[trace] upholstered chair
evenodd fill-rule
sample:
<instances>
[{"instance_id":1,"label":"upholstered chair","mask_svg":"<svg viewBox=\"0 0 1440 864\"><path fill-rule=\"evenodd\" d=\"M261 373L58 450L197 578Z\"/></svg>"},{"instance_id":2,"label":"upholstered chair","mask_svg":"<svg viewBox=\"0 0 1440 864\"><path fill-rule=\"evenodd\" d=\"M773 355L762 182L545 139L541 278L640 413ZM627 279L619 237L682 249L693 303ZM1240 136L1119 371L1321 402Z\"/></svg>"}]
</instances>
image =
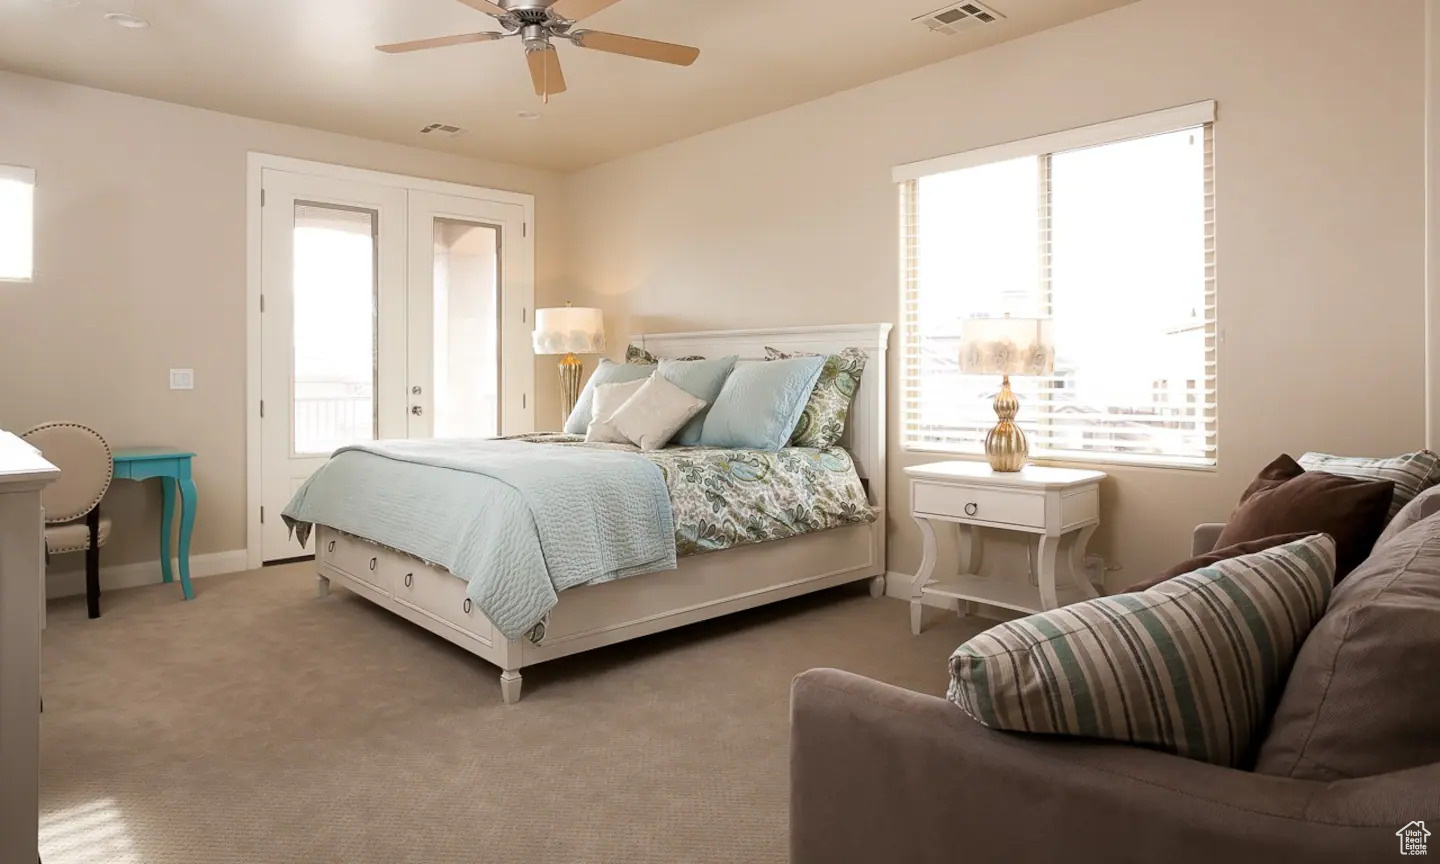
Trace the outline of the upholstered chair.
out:
<instances>
[{"instance_id":1,"label":"upholstered chair","mask_svg":"<svg viewBox=\"0 0 1440 864\"><path fill-rule=\"evenodd\" d=\"M100 503L111 482L113 474L112 452L104 438L96 431L80 424L61 422L41 424L20 436L40 450L46 459L60 469L61 477L42 491L42 503L45 513L45 535L47 556L82 551L86 552L86 598L89 618L99 618L99 551L111 533L111 520L100 513Z\"/></svg>"}]
</instances>

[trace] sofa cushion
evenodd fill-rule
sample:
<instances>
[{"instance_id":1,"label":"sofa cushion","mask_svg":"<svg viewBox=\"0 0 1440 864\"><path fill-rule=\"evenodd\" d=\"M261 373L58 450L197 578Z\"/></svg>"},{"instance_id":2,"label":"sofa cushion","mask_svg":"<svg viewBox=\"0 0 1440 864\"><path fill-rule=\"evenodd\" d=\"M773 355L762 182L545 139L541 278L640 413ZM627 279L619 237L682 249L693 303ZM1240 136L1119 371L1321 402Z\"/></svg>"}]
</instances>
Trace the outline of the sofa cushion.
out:
<instances>
[{"instance_id":1,"label":"sofa cushion","mask_svg":"<svg viewBox=\"0 0 1440 864\"><path fill-rule=\"evenodd\" d=\"M1196 556L1170 568L1162 573L1125 589L1128 592L1144 591L1172 578L1212 566L1218 562L1258 552L1297 541L1309 536L1309 532L1299 532L1287 534L1276 535L1212 550Z\"/></svg>"},{"instance_id":2,"label":"sofa cushion","mask_svg":"<svg viewBox=\"0 0 1440 864\"><path fill-rule=\"evenodd\" d=\"M1217 549L1276 535L1299 532L1328 534L1335 540L1337 561L1335 579L1340 580L1367 557L1385 526L1394 483L1388 480L1366 480L1322 472L1305 471L1289 477L1288 457L1282 457L1265 469L1248 490L1240 505L1234 510L1216 542Z\"/></svg>"},{"instance_id":3,"label":"sofa cushion","mask_svg":"<svg viewBox=\"0 0 1440 864\"><path fill-rule=\"evenodd\" d=\"M1385 529L1377 540L1375 546L1377 550L1403 531L1440 511L1440 486L1428 488L1403 506L1396 515L1391 518Z\"/></svg>"},{"instance_id":4,"label":"sofa cushion","mask_svg":"<svg viewBox=\"0 0 1440 864\"><path fill-rule=\"evenodd\" d=\"M1148 591L1095 599L1002 624L961 645L952 655L949 698L980 723L995 729L1080 736L1136 743L1220 765L1247 766L1294 657L1311 626L1320 618L1331 591L1336 546L1329 536L1317 535L1286 545L1229 560L1168 581Z\"/></svg>"},{"instance_id":5,"label":"sofa cushion","mask_svg":"<svg viewBox=\"0 0 1440 864\"><path fill-rule=\"evenodd\" d=\"M1258 757L1256 770L1266 774L1321 780L1368 776L1440 761L1440 700L1435 699L1435 684L1440 681L1440 518L1437 514L1393 538L1336 588L1327 610L1300 650Z\"/></svg>"},{"instance_id":6,"label":"sofa cushion","mask_svg":"<svg viewBox=\"0 0 1440 864\"><path fill-rule=\"evenodd\" d=\"M1410 501L1423 491L1440 483L1440 456L1428 450L1423 450L1390 458L1345 457L1313 452L1304 453L1297 462L1308 471L1319 471L1356 478L1391 481L1396 485L1388 516L1392 518Z\"/></svg>"}]
</instances>

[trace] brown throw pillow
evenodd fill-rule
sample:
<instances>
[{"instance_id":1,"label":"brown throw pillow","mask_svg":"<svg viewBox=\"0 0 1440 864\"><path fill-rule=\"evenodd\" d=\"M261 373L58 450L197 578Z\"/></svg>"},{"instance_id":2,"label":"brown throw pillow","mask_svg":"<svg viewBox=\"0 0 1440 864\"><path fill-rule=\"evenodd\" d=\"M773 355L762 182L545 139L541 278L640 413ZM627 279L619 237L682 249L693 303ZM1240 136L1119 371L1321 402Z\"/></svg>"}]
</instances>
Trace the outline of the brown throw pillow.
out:
<instances>
[{"instance_id":1,"label":"brown throw pillow","mask_svg":"<svg viewBox=\"0 0 1440 864\"><path fill-rule=\"evenodd\" d=\"M1218 549L1282 534L1302 532L1306 534L1325 533L1334 539L1337 553L1336 580L1342 579L1366 558L1386 524L1394 485L1391 481L1357 479L1317 471L1305 472L1281 481L1288 468L1277 459L1260 474L1231 516L1216 543Z\"/></svg>"},{"instance_id":2,"label":"brown throw pillow","mask_svg":"<svg viewBox=\"0 0 1440 864\"><path fill-rule=\"evenodd\" d=\"M1159 575L1124 589L1129 593L1144 591L1154 587L1174 577L1191 573L1229 559L1264 551L1268 549L1305 539L1315 532L1299 532L1272 536L1215 549L1178 564Z\"/></svg>"},{"instance_id":3,"label":"brown throw pillow","mask_svg":"<svg viewBox=\"0 0 1440 864\"><path fill-rule=\"evenodd\" d=\"M1305 469L1287 454L1282 454L1265 467L1261 471L1246 489L1238 502L1242 504L1258 492L1273 488L1304 473Z\"/></svg>"}]
</instances>

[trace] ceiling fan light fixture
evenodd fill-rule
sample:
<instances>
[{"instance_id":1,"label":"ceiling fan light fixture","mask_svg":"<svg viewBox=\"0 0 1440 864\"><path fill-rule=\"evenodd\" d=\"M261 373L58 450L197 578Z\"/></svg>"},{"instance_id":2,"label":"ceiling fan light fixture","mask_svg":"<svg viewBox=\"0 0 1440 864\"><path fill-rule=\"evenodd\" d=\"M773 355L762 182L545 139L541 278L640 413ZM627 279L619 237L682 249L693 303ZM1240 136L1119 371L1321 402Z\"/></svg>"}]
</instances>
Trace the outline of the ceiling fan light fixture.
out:
<instances>
[{"instance_id":1,"label":"ceiling fan light fixture","mask_svg":"<svg viewBox=\"0 0 1440 864\"><path fill-rule=\"evenodd\" d=\"M458 0L462 4L491 16L505 31L451 35L376 46L380 52L395 54L519 36L536 93L548 104L550 96L567 91L564 73L553 40L565 40L578 47L681 66L689 66L699 57L700 49L694 47L599 31L571 29L575 22L612 6L620 0L498 0Z\"/></svg>"},{"instance_id":2,"label":"ceiling fan light fixture","mask_svg":"<svg viewBox=\"0 0 1440 864\"><path fill-rule=\"evenodd\" d=\"M124 12L111 12L105 14L102 18L118 26L128 29L144 29L150 27L149 21L135 14Z\"/></svg>"}]
</instances>

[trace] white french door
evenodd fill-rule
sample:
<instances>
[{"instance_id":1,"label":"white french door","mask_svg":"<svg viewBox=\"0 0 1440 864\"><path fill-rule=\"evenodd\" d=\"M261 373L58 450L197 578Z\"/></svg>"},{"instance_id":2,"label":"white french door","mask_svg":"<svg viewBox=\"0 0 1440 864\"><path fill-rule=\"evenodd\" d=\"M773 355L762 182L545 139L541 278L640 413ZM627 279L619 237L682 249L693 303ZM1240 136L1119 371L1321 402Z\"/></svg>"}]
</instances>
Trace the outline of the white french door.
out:
<instances>
[{"instance_id":1,"label":"white french door","mask_svg":"<svg viewBox=\"0 0 1440 864\"><path fill-rule=\"evenodd\" d=\"M533 374L528 283L506 276L523 268L523 244L505 241L512 236L520 239L525 230L523 209L516 205L412 190L408 196L409 229L408 318L409 349L407 367L411 398L408 437L492 437L505 432L529 430L532 415L527 388L501 386L518 371L528 380Z\"/></svg>"},{"instance_id":2,"label":"white french door","mask_svg":"<svg viewBox=\"0 0 1440 864\"><path fill-rule=\"evenodd\" d=\"M339 447L364 441L412 437L487 437L531 430L533 365L529 341L533 278L525 207L513 202L409 188L392 176L335 177L266 168L261 171L260 457L258 527L261 559L272 562L311 553L290 538L279 514L299 486Z\"/></svg>"}]
</instances>

